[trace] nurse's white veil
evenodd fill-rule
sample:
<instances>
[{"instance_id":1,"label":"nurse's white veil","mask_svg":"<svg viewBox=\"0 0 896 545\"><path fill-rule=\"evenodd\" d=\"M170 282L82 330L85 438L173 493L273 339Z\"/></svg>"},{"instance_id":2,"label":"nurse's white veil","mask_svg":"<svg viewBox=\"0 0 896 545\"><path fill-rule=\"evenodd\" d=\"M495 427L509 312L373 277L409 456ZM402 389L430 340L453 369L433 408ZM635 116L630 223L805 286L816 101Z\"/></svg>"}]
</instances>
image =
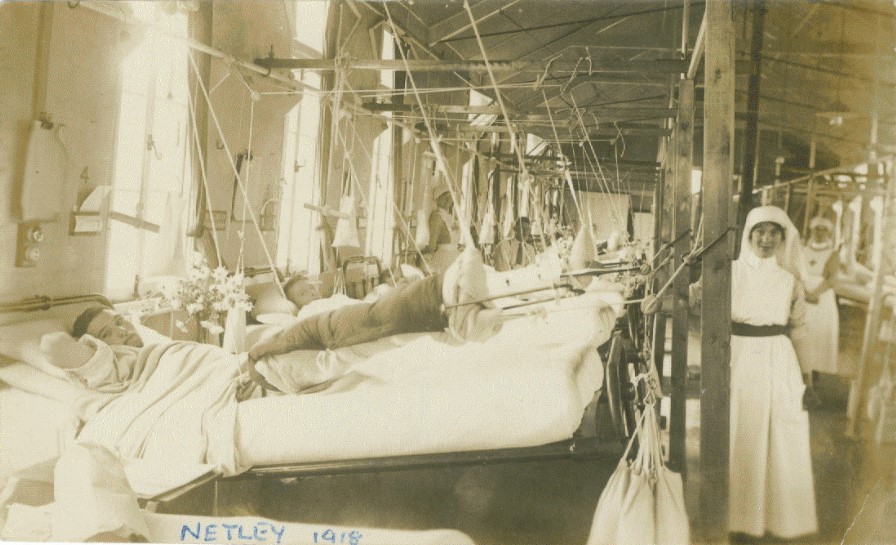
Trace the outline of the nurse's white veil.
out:
<instances>
[{"instance_id":1,"label":"nurse's white veil","mask_svg":"<svg viewBox=\"0 0 896 545\"><path fill-rule=\"evenodd\" d=\"M803 260L800 239L800 233L784 211L780 208L773 206L761 206L751 209L746 219L742 234L739 259L744 259L748 253L752 253L749 239L752 228L756 225L763 222L772 222L783 227L785 232L785 237L783 242L776 252L777 261L780 266L795 276L799 280L806 279L805 265Z\"/></svg>"}]
</instances>

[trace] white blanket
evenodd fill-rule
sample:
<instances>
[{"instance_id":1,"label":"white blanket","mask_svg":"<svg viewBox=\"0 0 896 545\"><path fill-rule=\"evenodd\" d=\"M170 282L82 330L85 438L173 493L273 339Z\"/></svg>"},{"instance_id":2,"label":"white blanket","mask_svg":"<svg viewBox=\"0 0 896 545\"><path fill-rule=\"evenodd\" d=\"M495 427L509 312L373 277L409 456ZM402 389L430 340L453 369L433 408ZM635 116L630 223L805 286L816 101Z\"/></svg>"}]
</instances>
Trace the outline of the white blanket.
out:
<instances>
[{"instance_id":1,"label":"white blanket","mask_svg":"<svg viewBox=\"0 0 896 545\"><path fill-rule=\"evenodd\" d=\"M548 303L548 315L523 317L507 323L499 334L483 343L458 344L443 333L398 336L369 344L324 352L335 367L326 369L335 379L319 392L236 402L238 358L212 346L178 341L144 347L139 353L134 382L88 419L78 439L106 445L124 457L142 458L176 465L206 463L229 475L253 465L513 447L538 445L567 438L578 428L584 410L602 380L601 365L595 349L609 338L616 314L595 294ZM308 367L309 351L298 351L282 357L280 365Z\"/></svg>"},{"instance_id":2,"label":"white blanket","mask_svg":"<svg viewBox=\"0 0 896 545\"><path fill-rule=\"evenodd\" d=\"M585 408L602 381L602 367L595 348L609 338L616 315L596 294L551 302L548 317L525 317L507 323L499 334L483 343L457 344L444 333L399 336L331 352L329 357L345 374L345 378L332 382L328 388L315 393L251 400L240 404L238 412L238 449L242 466L533 446L570 438L579 425ZM307 357L299 352L282 357L279 365L288 365L289 357Z\"/></svg>"},{"instance_id":3,"label":"white blanket","mask_svg":"<svg viewBox=\"0 0 896 545\"><path fill-rule=\"evenodd\" d=\"M78 441L99 443L113 450L123 457L146 458L173 464L208 463L226 474L238 472L234 459L234 433L238 368L237 356L232 355L215 346L185 342L169 342L145 347L139 352L133 381L125 392L112 396L112 400L88 420L78 437Z\"/></svg>"}]
</instances>

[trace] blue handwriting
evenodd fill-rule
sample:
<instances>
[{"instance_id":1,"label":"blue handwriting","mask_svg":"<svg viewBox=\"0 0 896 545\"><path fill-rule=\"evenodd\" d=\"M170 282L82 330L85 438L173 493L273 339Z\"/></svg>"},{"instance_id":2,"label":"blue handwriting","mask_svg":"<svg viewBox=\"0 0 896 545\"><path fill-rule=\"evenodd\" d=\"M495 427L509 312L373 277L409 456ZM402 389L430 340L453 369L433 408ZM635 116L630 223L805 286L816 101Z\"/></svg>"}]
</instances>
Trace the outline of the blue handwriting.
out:
<instances>
[{"instance_id":1,"label":"blue handwriting","mask_svg":"<svg viewBox=\"0 0 896 545\"><path fill-rule=\"evenodd\" d=\"M357 530L353 530L349 532L343 531L338 533L332 529L327 529L321 532L314 532L313 535L314 543L327 543L338 544L359 545L362 537L363 537L361 532Z\"/></svg>"},{"instance_id":2,"label":"blue handwriting","mask_svg":"<svg viewBox=\"0 0 896 545\"><path fill-rule=\"evenodd\" d=\"M253 524L244 524L212 523L204 525L199 521L194 526L183 524L180 538L182 542L188 541L188 537L201 542L214 542L220 540L232 541L238 540L244 543L273 543L280 544L285 533L286 525L279 525L264 521L259 521Z\"/></svg>"}]
</instances>

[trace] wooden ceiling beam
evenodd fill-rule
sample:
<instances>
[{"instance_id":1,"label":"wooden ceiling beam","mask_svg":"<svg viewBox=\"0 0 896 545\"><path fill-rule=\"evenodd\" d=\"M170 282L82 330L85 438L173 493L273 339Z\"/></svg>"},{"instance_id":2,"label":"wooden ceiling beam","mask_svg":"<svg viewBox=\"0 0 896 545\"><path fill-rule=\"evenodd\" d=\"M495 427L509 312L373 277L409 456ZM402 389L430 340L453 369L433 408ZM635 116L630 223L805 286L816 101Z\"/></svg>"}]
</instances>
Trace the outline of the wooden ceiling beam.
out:
<instances>
[{"instance_id":1,"label":"wooden ceiling beam","mask_svg":"<svg viewBox=\"0 0 896 545\"><path fill-rule=\"evenodd\" d=\"M380 71L384 70L432 72L456 71L469 72L487 72L485 60L467 60L463 61L430 59L387 60L381 59L318 59L269 57L255 60L255 64L266 69L282 69L327 71L341 69L366 70ZM687 61L676 59L654 59L648 60L595 62L589 69L589 73L646 73L650 74L663 73L669 74L682 73L687 67ZM552 72L571 74L582 68L581 63L566 61L525 61L491 60L489 63L493 71L507 71L541 73L549 66Z\"/></svg>"},{"instance_id":2,"label":"wooden ceiling beam","mask_svg":"<svg viewBox=\"0 0 896 545\"><path fill-rule=\"evenodd\" d=\"M626 127L590 130L588 133L589 138L594 139L602 139L613 138L619 135L626 136L657 137L667 137L671 135L671 129L660 127ZM544 138L550 141L565 144L579 144L582 140L567 139L562 138L557 142L548 128L545 132ZM529 131L537 133L537 131Z\"/></svg>"},{"instance_id":3,"label":"wooden ceiling beam","mask_svg":"<svg viewBox=\"0 0 896 545\"><path fill-rule=\"evenodd\" d=\"M602 118L610 120L647 117L668 118L675 117L678 111L674 108L646 107L624 108L595 106L587 109L587 120L592 121L592 112L599 122ZM450 114L485 115L502 115L501 108L496 105L476 106L443 105L434 107L435 112ZM567 110L550 110L539 107L527 110L526 114L519 116L511 116L515 119L531 121L550 121L552 115L555 120L562 120L574 112ZM361 105L364 109L374 112L412 112L418 107L412 104L368 102Z\"/></svg>"}]
</instances>

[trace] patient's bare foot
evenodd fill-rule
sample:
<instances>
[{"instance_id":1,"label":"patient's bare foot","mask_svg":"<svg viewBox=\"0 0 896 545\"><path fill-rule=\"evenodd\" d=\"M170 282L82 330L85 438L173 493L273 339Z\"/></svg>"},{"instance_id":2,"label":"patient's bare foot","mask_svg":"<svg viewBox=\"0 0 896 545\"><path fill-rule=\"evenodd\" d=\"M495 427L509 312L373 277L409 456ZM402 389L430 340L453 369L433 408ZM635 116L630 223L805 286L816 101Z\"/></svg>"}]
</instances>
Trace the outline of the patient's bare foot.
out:
<instances>
[{"instance_id":1,"label":"patient's bare foot","mask_svg":"<svg viewBox=\"0 0 896 545\"><path fill-rule=\"evenodd\" d=\"M503 322L500 309L489 308L490 304L480 302L488 297L485 268L481 256L478 251L471 247L466 249L444 275L443 284L443 301L449 308L447 312L449 323L449 331L458 339L470 341L483 341L500 331Z\"/></svg>"}]
</instances>

